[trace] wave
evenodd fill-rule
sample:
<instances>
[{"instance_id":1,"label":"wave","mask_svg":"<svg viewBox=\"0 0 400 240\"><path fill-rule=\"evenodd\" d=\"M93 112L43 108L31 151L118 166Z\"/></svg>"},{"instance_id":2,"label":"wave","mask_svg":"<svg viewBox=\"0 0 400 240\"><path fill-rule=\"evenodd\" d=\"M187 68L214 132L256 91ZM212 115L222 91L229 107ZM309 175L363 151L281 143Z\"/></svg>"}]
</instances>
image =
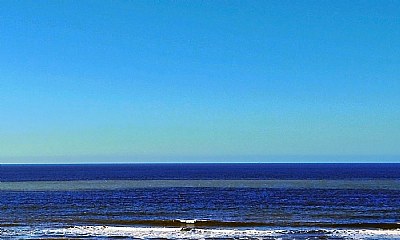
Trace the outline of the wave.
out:
<instances>
[{"instance_id":1,"label":"wave","mask_svg":"<svg viewBox=\"0 0 400 240\"><path fill-rule=\"evenodd\" d=\"M395 230L369 229L304 229L185 229L173 227L166 228L152 227L134 227L112 226L99 226L88 225L84 226L79 226L36 229L31 228L13 229L2 229L1 233L2 237L21 238L25 237L43 239L88 238L109 237L113 238L120 237L125 237L137 239L288 239L367 239L400 239L400 229Z\"/></svg>"},{"instance_id":2,"label":"wave","mask_svg":"<svg viewBox=\"0 0 400 240\"><path fill-rule=\"evenodd\" d=\"M38 181L16 182L0 182L0 191L74 191L97 190L112 190L125 189L148 188L259 188L292 189L348 189L391 190L400 190L400 180L384 180L379 180L96 180L62 181Z\"/></svg>"},{"instance_id":3,"label":"wave","mask_svg":"<svg viewBox=\"0 0 400 240\"><path fill-rule=\"evenodd\" d=\"M359 229L384 229L388 230L393 229L400 229L400 223L380 223L376 222L346 223L313 222L285 222L281 223L271 222L251 222L229 221L208 220L196 219L157 220L134 220L90 219L86 219L81 222L84 224L107 225L137 226L164 227L173 227L196 228L246 228L269 227L277 228L278 227L284 227L301 228L305 227L326 228L336 228Z\"/></svg>"}]
</instances>

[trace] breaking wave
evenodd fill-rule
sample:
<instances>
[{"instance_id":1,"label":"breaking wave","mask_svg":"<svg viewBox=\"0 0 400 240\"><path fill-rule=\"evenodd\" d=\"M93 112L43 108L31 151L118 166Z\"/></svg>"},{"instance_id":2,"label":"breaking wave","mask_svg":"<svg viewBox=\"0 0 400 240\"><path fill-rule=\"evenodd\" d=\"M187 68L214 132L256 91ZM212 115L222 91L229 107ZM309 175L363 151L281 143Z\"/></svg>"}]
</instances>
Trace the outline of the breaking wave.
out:
<instances>
[{"instance_id":1,"label":"breaking wave","mask_svg":"<svg viewBox=\"0 0 400 240\"><path fill-rule=\"evenodd\" d=\"M33 229L28 228L12 229L0 229L1 236L5 238L9 236L17 237L21 239L27 238L54 239L76 238L123 237L138 239L233 239L320 239L367 239L400 239L400 229L385 230L381 229L333 229L329 228L321 229L310 228L290 229L243 229L221 228L207 229L197 228L157 227L138 227L116 226L102 226L88 225L86 226L76 226L55 228Z\"/></svg>"}]
</instances>

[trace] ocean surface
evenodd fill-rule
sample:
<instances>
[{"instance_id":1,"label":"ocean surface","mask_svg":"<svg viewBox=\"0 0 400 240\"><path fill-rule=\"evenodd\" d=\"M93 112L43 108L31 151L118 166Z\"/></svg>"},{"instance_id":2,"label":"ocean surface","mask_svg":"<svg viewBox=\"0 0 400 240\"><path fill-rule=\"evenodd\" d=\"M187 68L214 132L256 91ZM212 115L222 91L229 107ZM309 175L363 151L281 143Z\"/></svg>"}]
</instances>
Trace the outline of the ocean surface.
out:
<instances>
[{"instance_id":1,"label":"ocean surface","mask_svg":"<svg viewBox=\"0 0 400 240\"><path fill-rule=\"evenodd\" d=\"M400 239L400 164L116 164L82 165L0 165L0 239L63 239L67 238L84 239L114 239L275 239Z\"/></svg>"}]
</instances>

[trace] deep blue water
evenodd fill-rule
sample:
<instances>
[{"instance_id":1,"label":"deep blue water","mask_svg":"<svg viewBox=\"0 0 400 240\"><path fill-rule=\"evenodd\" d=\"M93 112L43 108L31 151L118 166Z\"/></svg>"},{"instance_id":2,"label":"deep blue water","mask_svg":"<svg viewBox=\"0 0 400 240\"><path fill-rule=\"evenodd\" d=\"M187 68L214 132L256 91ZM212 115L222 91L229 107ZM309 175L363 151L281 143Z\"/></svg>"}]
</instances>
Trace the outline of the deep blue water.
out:
<instances>
[{"instance_id":1,"label":"deep blue water","mask_svg":"<svg viewBox=\"0 0 400 240\"><path fill-rule=\"evenodd\" d=\"M374 163L364 164L299 164L280 164L275 164L120 164L54 165L0 165L0 181L47 181L80 180L137 180L160 179L341 179L400 179L400 164L378 164Z\"/></svg>"},{"instance_id":2,"label":"deep blue water","mask_svg":"<svg viewBox=\"0 0 400 240\"><path fill-rule=\"evenodd\" d=\"M48 228L66 228L72 226L112 226L183 227L187 225L177 219L198 219L205 220L189 226L199 228L288 228L292 229L307 228L353 228L396 229L400 220L400 164L129 164L122 165L0 165L0 232L18 235L18 231L28 228L32 232ZM189 185L192 181L195 186L183 187L171 180L181 180ZM285 182L278 187L269 187L270 180L274 183ZM264 183L268 184L251 187L253 183ZM121 188L110 187L110 181L113 186L121 184ZM78 187L83 185L89 186L83 190ZM346 185L339 185L345 179ZM385 188L381 187L383 183L387 184ZM294 182L299 185L286 184Z\"/></svg>"}]
</instances>

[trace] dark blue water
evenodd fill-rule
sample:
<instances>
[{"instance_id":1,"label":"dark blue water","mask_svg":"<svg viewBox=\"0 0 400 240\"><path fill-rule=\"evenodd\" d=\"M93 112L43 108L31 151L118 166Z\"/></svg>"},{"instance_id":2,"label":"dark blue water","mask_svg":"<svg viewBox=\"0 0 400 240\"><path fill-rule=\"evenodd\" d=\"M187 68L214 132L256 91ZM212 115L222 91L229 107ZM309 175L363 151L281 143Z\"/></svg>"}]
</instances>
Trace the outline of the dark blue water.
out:
<instances>
[{"instance_id":1,"label":"dark blue water","mask_svg":"<svg viewBox=\"0 0 400 240\"><path fill-rule=\"evenodd\" d=\"M160 179L341 179L400 179L400 164L374 164L369 164L124 164L62 165L0 165L0 181L47 181L80 180L137 180Z\"/></svg>"},{"instance_id":2,"label":"dark blue water","mask_svg":"<svg viewBox=\"0 0 400 240\"><path fill-rule=\"evenodd\" d=\"M188 227L196 229L287 229L286 239L330 238L326 232L314 232L320 229L398 229L400 220L400 164L129 164L124 165L0 165L0 235L11 237L28 238L35 235L44 238L66 237L64 233L60 235L42 232L46 229L65 229L78 226L153 227ZM188 224L183 220L203 220ZM308 229L304 234L300 229ZM176 180L182 180L183 186ZM167 238L174 238L173 234ZM82 185L87 187L82 190Z\"/></svg>"}]
</instances>

